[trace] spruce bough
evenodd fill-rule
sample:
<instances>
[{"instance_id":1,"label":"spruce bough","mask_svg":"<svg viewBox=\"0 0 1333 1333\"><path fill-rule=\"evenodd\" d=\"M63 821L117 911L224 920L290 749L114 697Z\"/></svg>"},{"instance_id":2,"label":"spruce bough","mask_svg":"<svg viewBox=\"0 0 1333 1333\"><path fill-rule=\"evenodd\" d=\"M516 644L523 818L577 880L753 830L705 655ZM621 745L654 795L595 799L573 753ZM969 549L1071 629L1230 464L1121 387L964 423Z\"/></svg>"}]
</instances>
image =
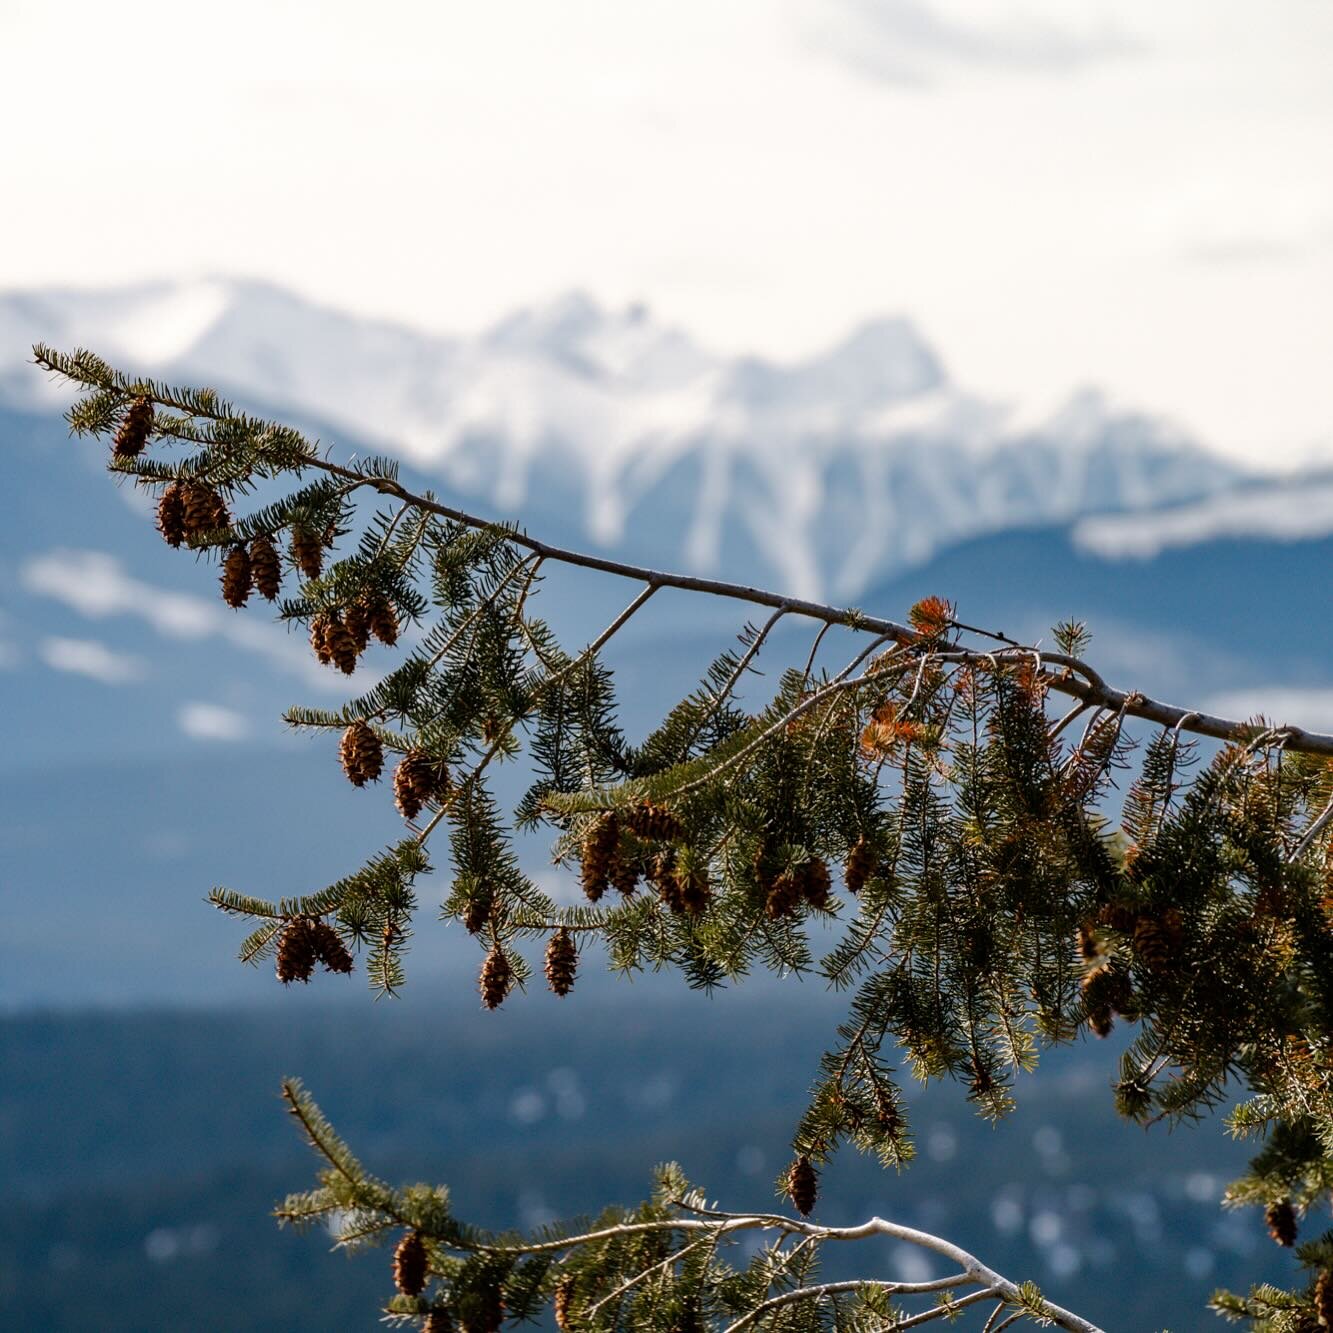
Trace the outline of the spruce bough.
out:
<instances>
[{"instance_id":1,"label":"spruce bough","mask_svg":"<svg viewBox=\"0 0 1333 1333\"><path fill-rule=\"evenodd\" d=\"M895 1167L914 1154L907 1106L892 1058L922 1079L953 1077L982 1116L1001 1117L1041 1046L1133 1026L1113 1092L1120 1112L1142 1122L1186 1119L1244 1092L1227 1125L1262 1147L1225 1202L1257 1206L1302 1268L1291 1289L1215 1294L1214 1308L1259 1330L1326 1328L1333 1302L1333 1232L1304 1237L1333 1185L1333 737L1169 705L1110 685L1084 660L1088 633L1074 621L1056 627L1054 652L965 625L941 597L918 602L906 623L565 550L406 490L391 459L338 463L293 429L238 412L216 394L127 377L91 354L36 347L36 361L85 391L68 416L73 431L111 439L107 468L154 492L164 540L217 558L224 600L239 611L255 590L308 632L315 659L350 676L373 640L396 646L405 623L421 631L385 676L338 711L290 709L289 725L334 733L346 777L397 802L406 834L340 881L272 902L218 887L213 904L250 924L240 957L273 960L285 982L349 970L356 952L376 992L397 991L430 848L445 840L452 879L442 911L479 940L481 1002L493 1009L530 980L537 955L553 992L568 995L590 941L601 942L614 969L676 968L690 986L715 988L760 966L781 974L816 972L849 995L848 1014L823 1058L778 1188L800 1214L741 1215L712 1210L672 1167L640 1210L610 1210L595 1226L531 1237L486 1235L453 1218L444 1189L393 1189L369 1176L294 1082L286 1101L323 1159L320 1187L279 1207L284 1222L332 1221L340 1244L397 1243L390 1315L428 1329L493 1330L551 1305L561 1329L901 1328L976 1315L993 1331L1024 1319L1080 1330L1094 1327L943 1240L880 1220L834 1229L804 1219L817 1208L819 1169L845 1141ZM603 649L663 586L768 609L643 741L625 736ZM536 613L546 566L617 573L635 588L624 610L590 643L568 650ZM830 1243L889 1234L950 1258L957 1272L932 1284L818 1282L819 1252ZM521 870L513 834L547 827L588 903L559 907ZM810 624L809 650L782 666L768 698L750 699L783 621ZM493 766L522 760L533 780L512 815L502 812L490 788ZM728 1238L758 1228L771 1240L744 1269L727 1263ZM816 960L807 927L814 921L836 934L834 947ZM1117 779L1127 784L1119 828L1106 815ZM1130 719L1156 724L1140 745ZM1201 757L1195 735L1221 741Z\"/></svg>"}]
</instances>

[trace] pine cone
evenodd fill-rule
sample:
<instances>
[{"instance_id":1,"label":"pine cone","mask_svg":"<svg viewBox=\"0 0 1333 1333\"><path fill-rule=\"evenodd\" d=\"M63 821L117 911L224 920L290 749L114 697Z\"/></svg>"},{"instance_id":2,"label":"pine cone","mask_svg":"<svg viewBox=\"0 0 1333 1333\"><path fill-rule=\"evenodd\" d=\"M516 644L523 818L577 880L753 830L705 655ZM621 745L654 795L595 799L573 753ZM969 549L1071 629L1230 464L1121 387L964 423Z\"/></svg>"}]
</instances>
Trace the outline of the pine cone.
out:
<instances>
[{"instance_id":1,"label":"pine cone","mask_svg":"<svg viewBox=\"0 0 1333 1333\"><path fill-rule=\"evenodd\" d=\"M293 560L306 579L311 580L319 577L323 564L323 546L318 536L303 526L297 525L292 528L291 551Z\"/></svg>"},{"instance_id":2,"label":"pine cone","mask_svg":"<svg viewBox=\"0 0 1333 1333\"><path fill-rule=\"evenodd\" d=\"M793 915L801 902L803 886L799 877L792 870L787 870L772 881L765 904L765 915L772 920L784 919Z\"/></svg>"},{"instance_id":3,"label":"pine cone","mask_svg":"<svg viewBox=\"0 0 1333 1333\"><path fill-rule=\"evenodd\" d=\"M698 915L706 910L711 900L711 889L706 871L697 867L687 872L678 868L676 874L679 907L672 904L673 909L689 915Z\"/></svg>"},{"instance_id":4,"label":"pine cone","mask_svg":"<svg viewBox=\"0 0 1333 1333\"><path fill-rule=\"evenodd\" d=\"M581 855L580 878L583 891L590 902L596 903L605 891L608 884L612 866L619 840L619 822L616 812L611 811L603 814L596 820L584 838Z\"/></svg>"},{"instance_id":5,"label":"pine cone","mask_svg":"<svg viewBox=\"0 0 1333 1333\"><path fill-rule=\"evenodd\" d=\"M373 600L369 608L369 627L374 636L384 645L392 647L397 643L399 635L399 624L397 612L392 602L382 596Z\"/></svg>"},{"instance_id":6,"label":"pine cone","mask_svg":"<svg viewBox=\"0 0 1333 1333\"><path fill-rule=\"evenodd\" d=\"M324 644L332 660L344 674L352 675L356 668L357 654L355 641L338 614L329 612Z\"/></svg>"},{"instance_id":7,"label":"pine cone","mask_svg":"<svg viewBox=\"0 0 1333 1333\"><path fill-rule=\"evenodd\" d=\"M429 800L443 797L449 790L449 776L447 766L419 749L407 752L396 768L394 778L395 802L401 814L409 821L414 819Z\"/></svg>"},{"instance_id":8,"label":"pine cone","mask_svg":"<svg viewBox=\"0 0 1333 1333\"><path fill-rule=\"evenodd\" d=\"M191 481L185 484L183 496L183 511L184 531L187 538L211 531L224 529L229 526L229 516L225 504L214 488L203 482Z\"/></svg>"},{"instance_id":9,"label":"pine cone","mask_svg":"<svg viewBox=\"0 0 1333 1333\"><path fill-rule=\"evenodd\" d=\"M184 497L184 488L180 482L174 481L167 485L159 501L157 512L157 523L158 529L167 544L178 549L185 539L186 531Z\"/></svg>"},{"instance_id":10,"label":"pine cone","mask_svg":"<svg viewBox=\"0 0 1333 1333\"><path fill-rule=\"evenodd\" d=\"M343 613L343 623L353 640L358 655L364 652L368 646L370 635L370 615L364 601L357 601L348 606Z\"/></svg>"},{"instance_id":11,"label":"pine cone","mask_svg":"<svg viewBox=\"0 0 1333 1333\"><path fill-rule=\"evenodd\" d=\"M1321 1328L1333 1329L1333 1269L1323 1269L1316 1280L1314 1291L1314 1302L1317 1321Z\"/></svg>"},{"instance_id":12,"label":"pine cone","mask_svg":"<svg viewBox=\"0 0 1333 1333\"><path fill-rule=\"evenodd\" d=\"M317 959L315 943L310 921L305 918L293 918L283 929L279 942L276 963L276 976L284 984L289 984L293 981L309 982Z\"/></svg>"},{"instance_id":13,"label":"pine cone","mask_svg":"<svg viewBox=\"0 0 1333 1333\"><path fill-rule=\"evenodd\" d=\"M383 768L383 754L381 742L365 721L358 719L346 728L340 744L340 759L344 772L353 785L360 787L371 781L377 780Z\"/></svg>"},{"instance_id":14,"label":"pine cone","mask_svg":"<svg viewBox=\"0 0 1333 1333\"><path fill-rule=\"evenodd\" d=\"M849 893L859 894L875 870L875 855L872 846L863 835L854 845L849 852L844 868L844 880Z\"/></svg>"},{"instance_id":15,"label":"pine cone","mask_svg":"<svg viewBox=\"0 0 1333 1333\"><path fill-rule=\"evenodd\" d=\"M1080 956L1084 962L1092 962L1098 957L1099 953L1094 927L1091 923L1085 921L1078 926L1078 944Z\"/></svg>"},{"instance_id":16,"label":"pine cone","mask_svg":"<svg viewBox=\"0 0 1333 1333\"><path fill-rule=\"evenodd\" d=\"M806 862L799 868L799 875L802 895L812 908L824 911L828 910L830 904L831 878L827 863L817 858Z\"/></svg>"},{"instance_id":17,"label":"pine cone","mask_svg":"<svg viewBox=\"0 0 1333 1333\"><path fill-rule=\"evenodd\" d=\"M610 883L615 890L625 897L633 896L639 881L639 870L634 860L618 851L613 857L610 872Z\"/></svg>"},{"instance_id":18,"label":"pine cone","mask_svg":"<svg viewBox=\"0 0 1333 1333\"><path fill-rule=\"evenodd\" d=\"M802 1216L808 1216L812 1211L817 1198L817 1175L807 1155L801 1155L793 1163L788 1172L787 1191L795 1207Z\"/></svg>"},{"instance_id":19,"label":"pine cone","mask_svg":"<svg viewBox=\"0 0 1333 1333\"><path fill-rule=\"evenodd\" d=\"M465 928L470 934L477 935L489 921L494 899L493 891L484 888L473 894L464 908L463 921Z\"/></svg>"},{"instance_id":20,"label":"pine cone","mask_svg":"<svg viewBox=\"0 0 1333 1333\"><path fill-rule=\"evenodd\" d=\"M275 601L279 595L281 582L281 562L276 548L269 536L261 534L252 539L249 549L250 566L255 587L266 600Z\"/></svg>"},{"instance_id":21,"label":"pine cone","mask_svg":"<svg viewBox=\"0 0 1333 1333\"><path fill-rule=\"evenodd\" d=\"M150 398L140 396L134 399L123 418L114 440L114 457L125 459L139 456L145 448L154 423L154 409Z\"/></svg>"},{"instance_id":22,"label":"pine cone","mask_svg":"<svg viewBox=\"0 0 1333 1333\"><path fill-rule=\"evenodd\" d=\"M419 1232L413 1231L405 1235L396 1248L393 1261L393 1276L395 1285L401 1294L412 1297L420 1295L426 1284L428 1258L425 1245Z\"/></svg>"},{"instance_id":23,"label":"pine cone","mask_svg":"<svg viewBox=\"0 0 1333 1333\"><path fill-rule=\"evenodd\" d=\"M329 645L329 633L333 618L327 613L317 613L310 621L310 643L317 660L322 665L330 665L333 660Z\"/></svg>"},{"instance_id":24,"label":"pine cone","mask_svg":"<svg viewBox=\"0 0 1333 1333\"><path fill-rule=\"evenodd\" d=\"M1102 968L1086 972L1080 984L1089 1028L1100 1038L1107 1038L1113 1029L1113 1008L1108 993L1109 969Z\"/></svg>"},{"instance_id":25,"label":"pine cone","mask_svg":"<svg viewBox=\"0 0 1333 1333\"><path fill-rule=\"evenodd\" d=\"M512 970L506 955L498 944L494 944L485 959L479 977L479 983L483 1004L489 1011L498 1008L508 993L512 980Z\"/></svg>"},{"instance_id":26,"label":"pine cone","mask_svg":"<svg viewBox=\"0 0 1333 1333\"><path fill-rule=\"evenodd\" d=\"M1281 1200L1269 1204L1265 1211L1265 1220L1270 1237L1279 1245L1288 1248L1294 1246L1297 1236L1297 1219L1292 1203L1288 1200Z\"/></svg>"},{"instance_id":27,"label":"pine cone","mask_svg":"<svg viewBox=\"0 0 1333 1333\"><path fill-rule=\"evenodd\" d=\"M575 1282L573 1276L565 1275L559 1281L555 1289L553 1300L553 1315L557 1328L563 1333L571 1333L571 1317Z\"/></svg>"},{"instance_id":28,"label":"pine cone","mask_svg":"<svg viewBox=\"0 0 1333 1333\"><path fill-rule=\"evenodd\" d=\"M1180 947L1183 936L1182 918L1178 909L1169 908L1158 915L1140 915L1133 926L1133 941L1135 951L1150 972L1159 973L1166 971L1171 966Z\"/></svg>"},{"instance_id":29,"label":"pine cone","mask_svg":"<svg viewBox=\"0 0 1333 1333\"><path fill-rule=\"evenodd\" d=\"M670 841L679 838L683 832L683 828L676 816L663 807L644 802L629 811L626 816L626 825L638 837L647 841Z\"/></svg>"},{"instance_id":30,"label":"pine cone","mask_svg":"<svg viewBox=\"0 0 1333 1333\"><path fill-rule=\"evenodd\" d=\"M224 560L221 582L223 600L234 609L240 609L247 600L252 587L252 572L250 558L245 547L238 544L230 550Z\"/></svg>"},{"instance_id":31,"label":"pine cone","mask_svg":"<svg viewBox=\"0 0 1333 1333\"><path fill-rule=\"evenodd\" d=\"M573 987L577 965L577 949L567 929L562 928L551 936L545 954L545 973L549 987L555 994L562 997L568 994Z\"/></svg>"},{"instance_id":32,"label":"pine cone","mask_svg":"<svg viewBox=\"0 0 1333 1333\"><path fill-rule=\"evenodd\" d=\"M328 971L341 974L347 974L353 971L354 964L353 959L337 930L322 920L315 920L311 927L311 937L316 956Z\"/></svg>"}]
</instances>

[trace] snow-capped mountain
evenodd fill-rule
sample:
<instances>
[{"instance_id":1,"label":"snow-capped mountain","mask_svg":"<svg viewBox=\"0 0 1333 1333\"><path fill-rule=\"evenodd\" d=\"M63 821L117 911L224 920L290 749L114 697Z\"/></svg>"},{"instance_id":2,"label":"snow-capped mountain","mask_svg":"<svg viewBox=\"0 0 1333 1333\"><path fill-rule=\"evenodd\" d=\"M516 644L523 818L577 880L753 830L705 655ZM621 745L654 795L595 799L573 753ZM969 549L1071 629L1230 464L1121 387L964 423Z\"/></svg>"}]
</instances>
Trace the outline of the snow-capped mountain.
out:
<instances>
[{"instance_id":1,"label":"snow-capped mountain","mask_svg":"<svg viewBox=\"0 0 1333 1333\"><path fill-rule=\"evenodd\" d=\"M341 443L390 451L465 499L538 527L555 522L566 534L655 563L764 579L793 593L852 599L872 583L920 563L955 543L993 532L1200 500L1233 486L1239 474L1159 420L1113 409L1094 392L1083 392L1040 427L1014 428L1006 408L960 389L910 323L897 318L869 322L823 353L793 363L717 355L637 306L611 312L578 293L518 312L474 337L441 337L320 308L280 289L252 283L206 280L108 291L38 291L0 296L0 402L29 411L64 404L66 389L46 385L25 361L32 341L91 347L124 368L204 384L342 437Z\"/></svg>"}]
</instances>

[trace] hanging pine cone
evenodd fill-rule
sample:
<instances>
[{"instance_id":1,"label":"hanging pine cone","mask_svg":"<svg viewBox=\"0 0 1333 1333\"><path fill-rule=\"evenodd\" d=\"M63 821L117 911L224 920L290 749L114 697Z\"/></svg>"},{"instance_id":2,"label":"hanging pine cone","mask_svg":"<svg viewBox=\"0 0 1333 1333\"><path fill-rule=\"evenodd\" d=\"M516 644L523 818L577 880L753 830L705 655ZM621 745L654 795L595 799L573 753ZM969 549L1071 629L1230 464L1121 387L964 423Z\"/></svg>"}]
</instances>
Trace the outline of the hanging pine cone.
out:
<instances>
[{"instance_id":1,"label":"hanging pine cone","mask_svg":"<svg viewBox=\"0 0 1333 1333\"><path fill-rule=\"evenodd\" d=\"M711 889L706 871L696 867L687 872L679 866L676 871L677 895L676 902L672 904L672 909L691 915L698 915L706 910L711 900Z\"/></svg>"},{"instance_id":2,"label":"hanging pine cone","mask_svg":"<svg viewBox=\"0 0 1333 1333\"><path fill-rule=\"evenodd\" d=\"M817 910L827 910L830 904L831 878L827 864L822 859L816 858L802 864L799 868L799 877L802 895L807 903Z\"/></svg>"},{"instance_id":3,"label":"hanging pine cone","mask_svg":"<svg viewBox=\"0 0 1333 1333\"><path fill-rule=\"evenodd\" d=\"M340 760L347 778L357 787L363 786L369 781L377 780L382 770L383 754L381 742L365 721L358 719L345 729L340 745Z\"/></svg>"},{"instance_id":4,"label":"hanging pine cone","mask_svg":"<svg viewBox=\"0 0 1333 1333\"><path fill-rule=\"evenodd\" d=\"M612 887L624 897L633 896L639 881L639 871L635 861L618 850L613 857L610 872L610 882Z\"/></svg>"},{"instance_id":5,"label":"hanging pine cone","mask_svg":"<svg viewBox=\"0 0 1333 1333\"><path fill-rule=\"evenodd\" d=\"M581 853L580 879L583 892L590 902L596 903L604 893L609 881L612 866L619 840L619 822L616 812L610 811L598 817L584 838Z\"/></svg>"},{"instance_id":6,"label":"hanging pine cone","mask_svg":"<svg viewBox=\"0 0 1333 1333\"><path fill-rule=\"evenodd\" d=\"M183 517L185 537L192 537L207 532L224 529L229 526L229 516L225 504L214 488L203 482L191 481L185 484L183 495Z\"/></svg>"},{"instance_id":7,"label":"hanging pine cone","mask_svg":"<svg viewBox=\"0 0 1333 1333\"><path fill-rule=\"evenodd\" d=\"M399 635L399 623L396 608L387 598L377 597L371 603L369 609L369 627L374 636L384 645L392 647L397 643Z\"/></svg>"},{"instance_id":8,"label":"hanging pine cone","mask_svg":"<svg viewBox=\"0 0 1333 1333\"><path fill-rule=\"evenodd\" d=\"M122 459L137 457L145 448L154 423L154 409L150 398L141 396L134 399L122 420L114 441L114 455Z\"/></svg>"},{"instance_id":9,"label":"hanging pine cone","mask_svg":"<svg viewBox=\"0 0 1333 1333\"><path fill-rule=\"evenodd\" d=\"M562 997L568 994L573 987L577 965L577 949L567 929L562 928L551 936L545 953L544 968L549 988L557 995Z\"/></svg>"},{"instance_id":10,"label":"hanging pine cone","mask_svg":"<svg viewBox=\"0 0 1333 1333\"><path fill-rule=\"evenodd\" d=\"M801 902L803 886L799 877L791 870L786 870L772 881L765 904L765 915L772 920L784 919L793 915Z\"/></svg>"},{"instance_id":11,"label":"hanging pine cone","mask_svg":"<svg viewBox=\"0 0 1333 1333\"><path fill-rule=\"evenodd\" d=\"M1297 1221L1295 1211L1291 1202L1284 1199L1269 1204L1265 1211L1265 1220L1269 1235L1278 1245L1289 1248L1294 1246L1297 1236Z\"/></svg>"},{"instance_id":12,"label":"hanging pine cone","mask_svg":"<svg viewBox=\"0 0 1333 1333\"><path fill-rule=\"evenodd\" d=\"M318 578L322 570L323 562L323 546L318 536L302 525L294 525L292 530L291 551L293 560L307 580Z\"/></svg>"},{"instance_id":13,"label":"hanging pine cone","mask_svg":"<svg viewBox=\"0 0 1333 1333\"><path fill-rule=\"evenodd\" d=\"M506 955L498 943L493 945L486 957L480 972L479 985L484 1006L489 1010L497 1009L505 998L510 988L512 979L512 970Z\"/></svg>"},{"instance_id":14,"label":"hanging pine cone","mask_svg":"<svg viewBox=\"0 0 1333 1333\"><path fill-rule=\"evenodd\" d=\"M629 811L626 816L626 824L636 836L647 841L668 841L678 839L684 831L677 817L667 809L649 802L643 802Z\"/></svg>"},{"instance_id":15,"label":"hanging pine cone","mask_svg":"<svg viewBox=\"0 0 1333 1333\"><path fill-rule=\"evenodd\" d=\"M1113 1008L1107 993L1108 968L1091 970L1082 977L1081 988L1089 1029L1099 1038L1109 1037L1114 1025Z\"/></svg>"},{"instance_id":16,"label":"hanging pine cone","mask_svg":"<svg viewBox=\"0 0 1333 1333\"><path fill-rule=\"evenodd\" d=\"M469 934L478 935L490 919L494 898L493 891L483 885L467 901L463 915L463 923Z\"/></svg>"},{"instance_id":17,"label":"hanging pine cone","mask_svg":"<svg viewBox=\"0 0 1333 1333\"><path fill-rule=\"evenodd\" d=\"M1314 1292L1314 1300L1316 1317L1320 1328L1333 1329L1333 1269L1323 1269L1316 1280Z\"/></svg>"},{"instance_id":18,"label":"hanging pine cone","mask_svg":"<svg viewBox=\"0 0 1333 1333\"><path fill-rule=\"evenodd\" d=\"M184 489L180 482L174 481L167 485L158 503L157 516L157 528L167 544L175 548L180 547L185 539L186 531L184 497Z\"/></svg>"},{"instance_id":19,"label":"hanging pine cone","mask_svg":"<svg viewBox=\"0 0 1333 1333\"><path fill-rule=\"evenodd\" d=\"M1077 937L1080 956L1085 963L1093 961L1100 955L1094 928L1091 923L1086 921L1079 924Z\"/></svg>"},{"instance_id":20,"label":"hanging pine cone","mask_svg":"<svg viewBox=\"0 0 1333 1333\"><path fill-rule=\"evenodd\" d=\"M328 615L328 622L324 640L326 648L332 660L344 674L352 675L356 668L357 656L356 643L338 614L335 612Z\"/></svg>"},{"instance_id":21,"label":"hanging pine cone","mask_svg":"<svg viewBox=\"0 0 1333 1333\"><path fill-rule=\"evenodd\" d=\"M261 534L252 539L249 549L250 566L255 587L267 601L275 601L279 595L281 582L281 563L276 547L267 535Z\"/></svg>"},{"instance_id":22,"label":"hanging pine cone","mask_svg":"<svg viewBox=\"0 0 1333 1333\"><path fill-rule=\"evenodd\" d=\"M450 783L447 766L441 761L434 759L423 751L414 749L407 752L396 768L394 778L395 803L405 819L413 821L428 801L441 798L448 793Z\"/></svg>"},{"instance_id":23,"label":"hanging pine cone","mask_svg":"<svg viewBox=\"0 0 1333 1333\"><path fill-rule=\"evenodd\" d=\"M353 959L338 931L323 920L315 920L311 927L311 939L317 957L327 970L334 973L345 974L352 972L354 965Z\"/></svg>"},{"instance_id":24,"label":"hanging pine cone","mask_svg":"<svg viewBox=\"0 0 1333 1333\"><path fill-rule=\"evenodd\" d=\"M249 556L245 546L237 545L230 550L224 560L221 581L223 600L234 609L240 609L247 600L252 587L252 570Z\"/></svg>"},{"instance_id":25,"label":"hanging pine cone","mask_svg":"<svg viewBox=\"0 0 1333 1333\"><path fill-rule=\"evenodd\" d=\"M428 1258L424 1242L419 1232L411 1231L403 1237L396 1248L393 1261L393 1280L399 1292L410 1297L418 1296L424 1290L427 1274Z\"/></svg>"},{"instance_id":26,"label":"hanging pine cone","mask_svg":"<svg viewBox=\"0 0 1333 1333\"><path fill-rule=\"evenodd\" d=\"M676 856L674 848L665 848L657 853L649 862L647 878L657 892L660 901L672 911L678 914L684 912L676 871Z\"/></svg>"},{"instance_id":27,"label":"hanging pine cone","mask_svg":"<svg viewBox=\"0 0 1333 1333\"><path fill-rule=\"evenodd\" d=\"M330 665L333 660L329 645L329 632L331 628L331 616L327 613L317 613L310 621L310 644L318 662L322 665Z\"/></svg>"},{"instance_id":28,"label":"hanging pine cone","mask_svg":"<svg viewBox=\"0 0 1333 1333\"><path fill-rule=\"evenodd\" d=\"M859 894L873 873L875 866L875 854L871 845L863 835L851 848L844 867L844 880L849 893Z\"/></svg>"},{"instance_id":29,"label":"hanging pine cone","mask_svg":"<svg viewBox=\"0 0 1333 1333\"><path fill-rule=\"evenodd\" d=\"M575 1282L573 1276L565 1275L558 1281L553 1298L553 1315L557 1328L563 1333L571 1333L572 1323L571 1319Z\"/></svg>"},{"instance_id":30,"label":"hanging pine cone","mask_svg":"<svg viewBox=\"0 0 1333 1333\"><path fill-rule=\"evenodd\" d=\"M1178 953L1183 937L1182 917L1178 909L1170 908L1157 915L1140 915L1133 926L1133 940L1135 952L1150 972L1160 973L1169 969Z\"/></svg>"},{"instance_id":31,"label":"hanging pine cone","mask_svg":"<svg viewBox=\"0 0 1333 1333\"><path fill-rule=\"evenodd\" d=\"M317 954L310 921L305 918L294 918L284 927L279 942L276 961L276 978L284 984L289 984L294 981L309 982L317 959Z\"/></svg>"},{"instance_id":32,"label":"hanging pine cone","mask_svg":"<svg viewBox=\"0 0 1333 1333\"><path fill-rule=\"evenodd\" d=\"M801 1155L794 1161L789 1170L787 1184L787 1191L795 1207L802 1216L808 1216L812 1211L817 1198L817 1175L807 1155Z\"/></svg>"},{"instance_id":33,"label":"hanging pine cone","mask_svg":"<svg viewBox=\"0 0 1333 1333\"><path fill-rule=\"evenodd\" d=\"M370 635L370 615L364 601L357 601L347 607L342 615L343 622L355 645L357 654L363 653L368 646Z\"/></svg>"},{"instance_id":34,"label":"hanging pine cone","mask_svg":"<svg viewBox=\"0 0 1333 1333\"><path fill-rule=\"evenodd\" d=\"M453 1325L448 1311L444 1309L439 1309L429 1312L424 1318L421 1328L421 1333L453 1333Z\"/></svg>"}]
</instances>

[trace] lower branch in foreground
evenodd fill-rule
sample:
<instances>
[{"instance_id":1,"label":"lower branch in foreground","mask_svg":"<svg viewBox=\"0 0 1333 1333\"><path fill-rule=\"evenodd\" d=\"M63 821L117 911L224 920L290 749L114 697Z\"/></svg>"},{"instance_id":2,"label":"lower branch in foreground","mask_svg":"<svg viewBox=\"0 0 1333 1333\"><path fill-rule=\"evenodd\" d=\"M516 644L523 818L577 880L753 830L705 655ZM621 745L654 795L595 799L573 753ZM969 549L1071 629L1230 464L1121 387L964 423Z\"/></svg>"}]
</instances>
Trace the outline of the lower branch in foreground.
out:
<instances>
[{"instance_id":1,"label":"lower branch in foreground","mask_svg":"<svg viewBox=\"0 0 1333 1333\"><path fill-rule=\"evenodd\" d=\"M944 1319L961 1328L972 1311L992 1330L1021 1320L1086 1333L1100 1333L1094 1324L1046 1300L1032 1283L1015 1283L941 1237L878 1218L850 1227L824 1226L775 1213L731 1213L710 1208L673 1163L659 1168L653 1197L634 1209L608 1208L593 1223L545 1228L533 1235L484 1233L455 1219L444 1187L392 1188L370 1175L342 1142L299 1082L288 1079L282 1088L288 1107L323 1162L318 1189L288 1197L275 1212L283 1224L325 1223L339 1247L352 1248L396 1241L391 1277L397 1290L384 1311L393 1322L414 1322L426 1333L459 1328L470 1333L497 1333L503 1322L536 1318L549 1304L560 1330L653 1330L662 1333L731 1333L777 1327L857 1333L905 1329ZM821 1258L825 1246L879 1236L917 1246L947 1262L948 1275L920 1283L886 1280L820 1281ZM758 1233L760 1244L739 1249L734 1240L742 1232ZM726 1251L753 1255L744 1266L729 1262Z\"/></svg>"}]
</instances>

